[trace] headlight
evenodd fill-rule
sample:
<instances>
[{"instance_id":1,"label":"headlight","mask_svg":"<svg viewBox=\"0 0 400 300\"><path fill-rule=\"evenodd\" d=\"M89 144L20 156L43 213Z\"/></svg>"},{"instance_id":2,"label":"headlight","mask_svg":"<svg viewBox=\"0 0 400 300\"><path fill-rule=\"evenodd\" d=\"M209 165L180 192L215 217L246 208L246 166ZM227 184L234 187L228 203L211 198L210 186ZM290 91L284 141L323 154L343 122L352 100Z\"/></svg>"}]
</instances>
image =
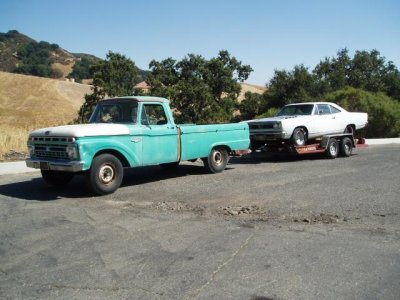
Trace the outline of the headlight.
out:
<instances>
[{"instance_id":1,"label":"headlight","mask_svg":"<svg viewBox=\"0 0 400 300\"><path fill-rule=\"evenodd\" d=\"M78 154L77 149L75 146L68 146L66 149L67 154L70 159L76 159L78 158Z\"/></svg>"},{"instance_id":2,"label":"headlight","mask_svg":"<svg viewBox=\"0 0 400 300\"><path fill-rule=\"evenodd\" d=\"M275 124L274 122L273 128L278 129L278 128L282 128L281 122L276 122Z\"/></svg>"},{"instance_id":3,"label":"headlight","mask_svg":"<svg viewBox=\"0 0 400 300\"><path fill-rule=\"evenodd\" d=\"M28 150L30 158L31 157L33 157L35 153L35 147L32 145L28 145Z\"/></svg>"}]
</instances>

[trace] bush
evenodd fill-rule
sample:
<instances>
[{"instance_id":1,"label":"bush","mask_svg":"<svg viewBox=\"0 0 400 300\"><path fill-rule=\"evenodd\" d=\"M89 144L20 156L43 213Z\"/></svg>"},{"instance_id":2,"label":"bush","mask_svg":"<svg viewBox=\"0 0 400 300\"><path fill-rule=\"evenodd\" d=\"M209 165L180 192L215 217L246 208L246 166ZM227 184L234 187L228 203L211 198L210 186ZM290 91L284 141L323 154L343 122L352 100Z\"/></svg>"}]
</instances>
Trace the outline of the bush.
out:
<instances>
[{"instance_id":1,"label":"bush","mask_svg":"<svg viewBox=\"0 0 400 300\"><path fill-rule=\"evenodd\" d=\"M366 129L366 137L371 138L379 138L400 137L400 103L381 92L375 93L349 87L347 87L325 95L325 100L336 103L349 111L356 111L368 113L368 126Z\"/></svg>"}]
</instances>

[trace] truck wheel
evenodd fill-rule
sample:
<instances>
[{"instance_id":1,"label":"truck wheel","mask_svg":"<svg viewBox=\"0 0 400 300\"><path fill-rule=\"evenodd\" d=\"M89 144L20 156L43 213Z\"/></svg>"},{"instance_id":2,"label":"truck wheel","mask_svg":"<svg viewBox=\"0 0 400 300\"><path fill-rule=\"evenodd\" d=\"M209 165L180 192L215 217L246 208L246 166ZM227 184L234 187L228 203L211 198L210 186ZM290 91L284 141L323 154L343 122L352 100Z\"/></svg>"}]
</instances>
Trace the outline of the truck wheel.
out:
<instances>
[{"instance_id":1,"label":"truck wheel","mask_svg":"<svg viewBox=\"0 0 400 300\"><path fill-rule=\"evenodd\" d=\"M302 128L295 128L292 135L291 140L292 144L293 144L296 146L304 146L307 140L307 135L304 129Z\"/></svg>"},{"instance_id":2,"label":"truck wheel","mask_svg":"<svg viewBox=\"0 0 400 300\"><path fill-rule=\"evenodd\" d=\"M95 193L99 195L111 194L117 190L121 183L123 178L123 167L119 159L114 156L110 154L101 154L93 159L92 165L91 169L87 171L86 176L86 181L90 189Z\"/></svg>"},{"instance_id":3,"label":"truck wheel","mask_svg":"<svg viewBox=\"0 0 400 300\"><path fill-rule=\"evenodd\" d=\"M45 170L41 170L41 173L44 180L47 184L54 186L60 186L68 184L72 179L74 177L74 173L70 172L57 171Z\"/></svg>"},{"instance_id":4,"label":"truck wheel","mask_svg":"<svg viewBox=\"0 0 400 300\"><path fill-rule=\"evenodd\" d=\"M180 162L175 162L171 163L168 163L160 164L160 167L165 170L170 171L174 170L178 167L179 163Z\"/></svg>"},{"instance_id":5,"label":"truck wheel","mask_svg":"<svg viewBox=\"0 0 400 300\"><path fill-rule=\"evenodd\" d=\"M205 168L212 173L218 173L222 172L225 168L228 162L228 154L226 150L224 149L220 149L216 148L218 149L212 149L208 157L202 159L204 163Z\"/></svg>"},{"instance_id":6,"label":"truck wheel","mask_svg":"<svg viewBox=\"0 0 400 300\"><path fill-rule=\"evenodd\" d=\"M327 158L333 159L337 157L338 155L339 150L339 146L337 140L333 138L331 138L328 143L328 145L325 153Z\"/></svg>"},{"instance_id":7,"label":"truck wheel","mask_svg":"<svg viewBox=\"0 0 400 300\"><path fill-rule=\"evenodd\" d=\"M342 139L340 146L340 152L342 156L347 157L351 156L353 147L353 144L350 138L346 137Z\"/></svg>"}]
</instances>

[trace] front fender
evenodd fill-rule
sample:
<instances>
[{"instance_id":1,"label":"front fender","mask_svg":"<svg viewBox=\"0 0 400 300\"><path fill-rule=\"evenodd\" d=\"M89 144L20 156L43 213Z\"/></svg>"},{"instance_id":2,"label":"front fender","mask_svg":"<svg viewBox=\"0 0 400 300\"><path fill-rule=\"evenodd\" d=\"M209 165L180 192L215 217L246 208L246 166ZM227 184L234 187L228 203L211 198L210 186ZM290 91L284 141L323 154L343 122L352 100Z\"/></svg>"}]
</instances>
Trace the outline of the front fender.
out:
<instances>
[{"instance_id":1,"label":"front fender","mask_svg":"<svg viewBox=\"0 0 400 300\"><path fill-rule=\"evenodd\" d=\"M131 141L130 136L111 136L104 137L98 136L100 137L88 137L82 138L77 141L79 149L80 158L84 163L83 170L87 170L90 169L93 159L97 153L109 150L116 151L123 155L129 164L129 167L140 166L139 156L141 149L136 149Z\"/></svg>"}]
</instances>

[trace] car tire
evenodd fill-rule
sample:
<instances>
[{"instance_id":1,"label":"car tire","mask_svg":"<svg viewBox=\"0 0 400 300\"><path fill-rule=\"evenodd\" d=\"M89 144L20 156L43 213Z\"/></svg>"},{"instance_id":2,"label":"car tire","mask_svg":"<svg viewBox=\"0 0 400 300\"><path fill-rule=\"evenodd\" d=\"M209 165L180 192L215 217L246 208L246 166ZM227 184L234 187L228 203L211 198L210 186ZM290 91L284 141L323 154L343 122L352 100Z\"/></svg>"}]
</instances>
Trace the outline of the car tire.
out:
<instances>
[{"instance_id":1,"label":"car tire","mask_svg":"<svg viewBox=\"0 0 400 300\"><path fill-rule=\"evenodd\" d=\"M44 180L47 184L54 186L62 186L67 184L73 179L74 175L74 173L70 172L59 171L45 170L41 170L41 173Z\"/></svg>"},{"instance_id":2,"label":"car tire","mask_svg":"<svg viewBox=\"0 0 400 300\"><path fill-rule=\"evenodd\" d=\"M292 135L291 140L292 144L296 146L304 146L307 140L307 134L304 128L295 128Z\"/></svg>"},{"instance_id":3,"label":"car tire","mask_svg":"<svg viewBox=\"0 0 400 300\"><path fill-rule=\"evenodd\" d=\"M325 153L327 158L334 159L338 156L339 150L339 145L337 140L333 138L331 138L328 143L327 149L326 149Z\"/></svg>"},{"instance_id":4,"label":"car tire","mask_svg":"<svg viewBox=\"0 0 400 300\"><path fill-rule=\"evenodd\" d=\"M91 168L86 173L86 181L88 186L95 194L102 195L110 194L114 192L118 189L122 182L123 176L123 168L122 164L119 159L114 156L110 154L102 154L95 157L93 160Z\"/></svg>"},{"instance_id":5,"label":"car tire","mask_svg":"<svg viewBox=\"0 0 400 300\"><path fill-rule=\"evenodd\" d=\"M217 148L213 149L212 149L208 157L206 158L202 158L205 167L209 172L214 173L219 173L223 171L226 167L229 158L228 153L225 149Z\"/></svg>"},{"instance_id":6,"label":"car tire","mask_svg":"<svg viewBox=\"0 0 400 300\"><path fill-rule=\"evenodd\" d=\"M353 148L353 143L351 139L347 137L346 137L344 138L343 138L340 144L340 152L341 156L347 157L351 156Z\"/></svg>"}]
</instances>

